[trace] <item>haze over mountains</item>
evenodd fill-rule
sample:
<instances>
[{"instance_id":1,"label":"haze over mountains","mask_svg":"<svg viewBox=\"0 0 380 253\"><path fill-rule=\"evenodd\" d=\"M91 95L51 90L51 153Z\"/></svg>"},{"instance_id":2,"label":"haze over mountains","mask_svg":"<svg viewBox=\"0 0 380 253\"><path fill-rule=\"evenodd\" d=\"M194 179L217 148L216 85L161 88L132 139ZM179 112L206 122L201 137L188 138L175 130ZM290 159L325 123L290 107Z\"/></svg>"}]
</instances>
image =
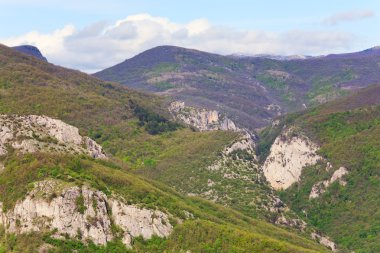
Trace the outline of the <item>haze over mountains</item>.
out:
<instances>
[{"instance_id":1,"label":"haze over mountains","mask_svg":"<svg viewBox=\"0 0 380 253\"><path fill-rule=\"evenodd\" d=\"M174 99L182 100L191 105L218 110L237 122L242 126L253 129L265 126L275 117L284 113L292 112L322 103L349 94L351 91L377 83L380 78L380 49L376 47L360 52L302 59L278 60L261 57L249 57L239 58L228 56L224 56L188 49L170 46L161 46L146 51L119 64L94 74L94 76L110 81L115 81L137 89L170 96Z\"/></svg>"}]
</instances>

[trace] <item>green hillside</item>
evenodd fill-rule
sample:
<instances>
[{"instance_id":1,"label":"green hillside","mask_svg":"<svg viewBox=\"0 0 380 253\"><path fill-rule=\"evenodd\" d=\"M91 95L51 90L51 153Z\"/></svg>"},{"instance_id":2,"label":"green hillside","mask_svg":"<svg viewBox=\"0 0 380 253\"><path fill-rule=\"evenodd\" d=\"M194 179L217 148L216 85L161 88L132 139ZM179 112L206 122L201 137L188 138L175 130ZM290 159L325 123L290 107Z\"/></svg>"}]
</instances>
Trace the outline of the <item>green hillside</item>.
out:
<instances>
[{"instance_id":1,"label":"green hillside","mask_svg":"<svg viewBox=\"0 0 380 253\"><path fill-rule=\"evenodd\" d=\"M378 64L380 57L380 49L374 48L354 53L322 56L318 57L307 57L303 59L273 59L269 56L264 57L248 57L226 56L173 46L159 46L143 52L129 59L94 74L104 80L115 81L130 87L163 95L185 102L190 105L218 110L225 114L239 125L251 129L266 127L270 120L282 114L301 110L347 95L356 90L377 83L380 77Z\"/></svg>"},{"instance_id":2,"label":"green hillside","mask_svg":"<svg viewBox=\"0 0 380 253\"><path fill-rule=\"evenodd\" d=\"M3 204L3 211L11 209L17 201L23 199L33 183L44 179L55 179L75 185L87 184L107 194L116 193L131 203L148 208L160 208L180 219L183 223L173 220L174 232L166 239L154 238L147 241L137 238L133 241L134 249L126 249L117 238L117 229L114 231L116 239L105 246L96 246L92 243L84 244L75 238L54 239L49 231L21 235L7 234L3 228L0 229L0 252L36 252L41 245L48 244L52 252L164 252L179 252L189 250L196 252L326 252L325 248L302 236L249 217L235 211L199 198L190 198L177 193L163 184L145 179L129 172L142 166L148 167L155 164L177 168L189 168L207 164L214 160L220 150L237 137L234 133L220 132L198 133L169 121L165 106L165 101L157 97L133 91L116 84L104 82L79 72L61 68L35 59L0 46L0 114L42 114L60 119L79 128L82 134L87 134L103 145L107 153L115 156L108 161L94 160L84 156L63 155L42 153L24 154L13 152L0 158L5 167L0 173L0 200Z\"/></svg>"},{"instance_id":3,"label":"green hillside","mask_svg":"<svg viewBox=\"0 0 380 253\"><path fill-rule=\"evenodd\" d=\"M116 193L128 200L132 204L136 204L142 207L157 208L167 211L181 219L188 219L185 214L190 212L194 217L182 224L177 223L174 231L168 239L155 238L149 241L137 240L135 252L162 252L166 250L170 252L177 252L182 249L206 250L203 252L215 252L219 250L237 249L233 252L246 252L252 250L265 250L265 252L319 252L324 250L313 242L264 222L254 220L231 210L200 199L184 197L164 186L156 183L150 182L126 172L121 168L110 163L101 161L97 161L84 157L78 157L47 154L23 155L14 153L5 159L6 169L0 176L0 201L4 202L4 210L12 208L16 201L23 198L32 182L50 178L54 178L78 185L87 183L107 194ZM125 248L116 240L105 248L92 245L86 246L78 241L66 240L56 240L50 237L48 232L20 236L8 235L1 231L0 248L5 252L33 252L41 243L46 242L58 246L57 252L66 252L65 249L77 249L81 252L125 252ZM33 244L27 243L33 237ZM201 233L195 238L194 233ZM235 240L238 234L239 240Z\"/></svg>"},{"instance_id":4,"label":"green hillside","mask_svg":"<svg viewBox=\"0 0 380 253\"><path fill-rule=\"evenodd\" d=\"M304 219L324 233L332 237L334 241L340 245L356 252L377 252L380 245L380 200L378 196L380 185L380 110L378 98L379 85L364 90L356 94L341 100L337 100L299 115L289 116L286 120L288 125L295 125L300 127L306 135L310 137L321 145L320 154L333 164L334 170L327 171L324 164L309 167L303 170L300 182L280 193L281 198ZM309 195L314 184L330 178L333 171L343 166L350 172L345 176L346 186L342 186L337 181L328 187L326 192L317 198L309 199ZM264 131L263 148L266 141L272 139L269 134L277 132L273 129Z\"/></svg>"}]
</instances>

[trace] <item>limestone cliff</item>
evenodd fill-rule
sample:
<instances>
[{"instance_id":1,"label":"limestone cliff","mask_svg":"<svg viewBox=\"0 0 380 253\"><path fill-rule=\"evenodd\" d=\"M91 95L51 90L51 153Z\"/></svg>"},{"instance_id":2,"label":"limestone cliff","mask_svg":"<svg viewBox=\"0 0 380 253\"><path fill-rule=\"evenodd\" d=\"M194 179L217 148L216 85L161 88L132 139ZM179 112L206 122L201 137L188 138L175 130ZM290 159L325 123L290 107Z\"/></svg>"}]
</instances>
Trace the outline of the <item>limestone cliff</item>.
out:
<instances>
[{"instance_id":1,"label":"limestone cliff","mask_svg":"<svg viewBox=\"0 0 380 253\"><path fill-rule=\"evenodd\" d=\"M91 139L87 137L82 137L79 133L78 128L67 124L60 120L54 119L44 116L30 115L26 116L10 115L0 115L0 155L4 155L8 153L10 147L23 153L46 152L68 153L77 154L86 154L96 158L106 158L101 146Z\"/></svg>"},{"instance_id":2,"label":"limestone cliff","mask_svg":"<svg viewBox=\"0 0 380 253\"><path fill-rule=\"evenodd\" d=\"M179 101L175 101L169 106L169 110L175 119L181 121L187 125L192 126L196 128L200 131L212 131L217 130L234 131L238 131L240 130L233 121L224 116L219 112L214 110L200 109L192 107L186 106L184 102Z\"/></svg>"},{"instance_id":3,"label":"limestone cliff","mask_svg":"<svg viewBox=\"0 0 380 253\"><path fill-rule=\"evenodd\" d=\"M319 146L311 141L308 137L299 132L297 134L295 129L287 129L279 136L275 140L271 147L269 156L266 159L262 169L267 180L274 189L285 189L299 180L302 170L306 166L316 164L318 160L323 159L316 153L319 148Z\"/></svg>"},{"instance_id":4,"label":"limestone cliff","mask_svg":"<svg viewBox=\"0 0 380 253\"><path fill-rule=\"evenodd\" d=\"M302 171L305 167L314 165L323 158L317 154L319 146L307 137L300 129L294 127L286 128L286 126L275 140L270 149L270 152L261 169L268 183L276 190L282 189L286 189L294 183L299 181ZM275 223L290 226L301 228L308 231L312 239L329 248L333 251L338 251L336 244L328 237L319 233L314 229L310 227L301 219L289 219L283 215L278 217ZM310 198L316 197L323 192L325 188L332 183L338 180L341 184L345 183L342 178L347 172L346 168L341 168L333 174L330 180L319 182L313 186L313 190L310 194ZM332 165L327 161L327 170L331 169ZM284 212L284 209L278 208L279 213Z\"/></svg>"},{"instance_id":5,"label":"limestone cliff","mask_svg":"<svg viewBox=\"0 0 380 253\"><path fill-rule=\"evenodd\" d=\"M3 205L0 201L0 225L4 226L8 232L15 233L42 232L51 231L54 237L59 238L67 236L85 241L90 240L99 245L103 245L117 237L121 237L125 245L130 246L132 245L133 238L141 236L145 239L149 239L153 236L165 237L169 235L173 228L169 221L169 215L161 211L142 208L134 205L128 205L122 199L115 195L108 197L102 192L85 185L80 187L72 184L56 180L45 180L34 183L34 188L27 194L23 200L19 200L13 208L5 212L3 210ZM118 227L119 231L117 235L111 227Z\"/></svg>"}]
</instances>

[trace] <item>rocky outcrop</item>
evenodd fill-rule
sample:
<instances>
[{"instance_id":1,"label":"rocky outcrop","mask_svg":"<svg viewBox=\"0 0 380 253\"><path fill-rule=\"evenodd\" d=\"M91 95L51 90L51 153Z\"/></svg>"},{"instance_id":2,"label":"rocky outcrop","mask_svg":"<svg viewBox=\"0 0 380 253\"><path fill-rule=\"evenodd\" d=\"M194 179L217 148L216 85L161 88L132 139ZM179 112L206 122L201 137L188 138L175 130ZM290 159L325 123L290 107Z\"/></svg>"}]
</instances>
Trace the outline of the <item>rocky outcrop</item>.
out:
<instances>
[{"instance_id":1,"label":"rocky outcrop","mask_svg":"<svg viewBox=\"0 0 380 253\"><path fill-rule=\"evenodd\" d=\"M311 235L312 239L313 239L319 242L320 244L325 246L330 249L334 252L336 252L338 250L336 244L327 237L325 236L323 236L317 233L313 232Z\"/></svg>"},{"instance_id":2,"label":"rocky outcrop","mask_svg":"<svg viewBox=\"0 0 380 253\"><path fill-rule=\"evenodd\" d=\"M222 115L218 111L212 110L202 109L186 106L184 102L179 101L175 101L169 106L169 110L175 119L181 121L187 125L192 126L196 128L200 131L213 131L217 130L232 131L238 131L240 130L233 121Z\"/></svg>"},{"instance_id":3,"label":"rocky outcrop","mask_svg":"<svg viewBox=\"0 0 380 253\"><path fill-rule=\"evenodd\" d=\"M166 214L160 211L156 210L141 209L135 206L131 205L127 205L122 202L115 200L110 200L109 202L112 213L112 218L116 225L123 229L124 233L122 240L127 245L131 245L133 237L141 236L145 239L149 239L155 235L161 237L165 237L169 236L173 228L169 222L168 217Z\"/></svg>"},{"instance_id":4,"label":"rocky outcrop","mask_svg":"<svg viewBox=\"0 0 380 253\"><path fill-rule=\"evenodd\" d=\"M89 155L95 158L107 158L101 147L94 141L87 137L82 137L79 133L78 128L67 124L59 120L50 118L46 116L28 115L29 116L7 115L0 115L0 155L4 155L7 154L10 147L25 153L31 153L39 151L46 152L85 154Z\"/></svg>"},{"instance_id":5,"label":"rocky outcrop","mask_svg":"<svg viewBox=\"0 0 380 253\"><path fill-rule=\"evenodd\" d=\"M153 236L165 237L169 235L173 228L169 221L168 215L160 211L141 208L133 205L128 205L115 196L109 198L102 192L86 186L79 187L65 182L54 180L46 180L35 183L34 189L28 193L23 200L19 200L13 208L4 213L2 203L0 203L0 225L4 226L8 232L15 233L26 233L40 231L49 231L53 232L53 236L59 238L66 236L79 239L83 241L90 240L99 245L103 245L112 240L119 235L126 246L131 246L134 237L142 236L145 239L149 239ZM111 226L118 227L119 233L116 235Z\"/></svg>"},{"instance_id":6,"label":"rocky outcrop","mask_svg":"<svg viewBox=\"0 0 380 253\"><path fill-rule=\"evenodd\" d=\"M267 180L274 189L285 189L299 180L302 170L306 166L316 164L318 160L323 159L316 153L319 148L317 144L313 143L309 138L299 133L295 135L295 129L288 129L276 138L270 150L270 153L265 162L262 169Z\"/></svg>"},{"instance_id":7,"label":"rocky outcrop","mask_svg":"<svg viewBox=\"0 0 380 253\"><path fill-rule=\"evenodd\" d=\"M278 225L295 228L301 231L305 231L307 225L303 220L298 218L281 200L278 195L272 188L268 186L255 154L255 143L250 135L242 135L242 139L238 140L223 150L220 158L207 168L209 175L212 179L209 178L204 188L194 190L191 195L198 195L215 202L237 208L250 209L260 217ZM239 204L235 203L234 198L239 198Z\"/></svg>"},{"instance_id":8,"label":"rocky outcrop","mask_svg":"<svg viewBox=\"0 0 380 253\"><path fill-rule=\"evenodd\" d=\"M223 152L224 155L228 155L235 151L237 151L241 150L246 152L251 155L256 161L256 156L255 152L256 144L255 142L256 136L247 131L242 130L241 134L241 138L233 143L233 144L225 148Z\"/></svg>"},{"instance_id":9,"label":"rocky outcrop","mask_svg":"<svg viewBox=\"0 0 380 253\"><path fill-rule=\"evenodd\" d=\"M316 198L318 197L326 191L326 188L336 181L338 181L340 185L344 186L346 185L346 181L344 181L343 176L347 174L348 172L348 170L344 167L340 167L339 169L334 172L330 179L331 180L326 180L318 182L315 184L313 186L309 196L310 199Z\"/></svg>"}]
</instances>

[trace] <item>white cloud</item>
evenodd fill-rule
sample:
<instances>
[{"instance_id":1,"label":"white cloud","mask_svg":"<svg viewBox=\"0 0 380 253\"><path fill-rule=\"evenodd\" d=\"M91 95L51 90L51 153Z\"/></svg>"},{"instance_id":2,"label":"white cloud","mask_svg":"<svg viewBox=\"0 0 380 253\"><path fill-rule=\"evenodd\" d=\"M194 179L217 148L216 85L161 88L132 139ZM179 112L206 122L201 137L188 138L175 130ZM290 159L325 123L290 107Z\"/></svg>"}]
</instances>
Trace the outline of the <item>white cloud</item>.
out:
<instances>
[{"instance_id":1,"label":"white cloud","mask_svg":"<svg viewBox=\"0 0 380 253\"><path fill-rule=\"evenodd\" d=\"M74 34L75 29L73 25L68 25L60 29L56 30L49 34L42 34L36 31L33 31L18 37L13 37L1 40L1 42L7 45L11 46L15 46L24 44L28 44L32 45L37 46L42 49L46 55L53 55L60 51L64 50L64 45L63 45L65 38L66 38Z\"/></svg>"},{"instance_id":2,"label":"white cloud","mask_svg":"<svg viewBox=\"0 0 380 253\"><path fill-rule=\"evenodd\" d=\"M48 34L43 34L35 31L27 34L12 38L0 39L1 43L11 46L23 44L31 44L37 46L48 59L52 63L91 72L111 66L150 48L161 45L175 45L223 54L241 53L246 54L282 54L286 55L295 54L322 54L333 51L345 49L350 47L355 38L351 34L333 31L307 31L297 30L280 33L252 30L240 30L229 27L216 26L211 24L205 19L198 19L185 24L175 23L166 18L153 16L146 14L140 14L127 17L112 24L101 22L96 23L82 29L77 29L73 26L69 25Z\"/></svg>"},{"instance_id":3,"label":"white cloud","mask_svg":"<svg viewBox=\"0 0 380 253\"><path fill-rule=\"evenodd\" d=\"M343 12L335 14L323 20L323 23L329 25L336 25L343 22L353 21L360 20L372 17L376 16L375 15L375 13L371 10L353 10L351 11Z\"/></svg>"}]
</instances>

